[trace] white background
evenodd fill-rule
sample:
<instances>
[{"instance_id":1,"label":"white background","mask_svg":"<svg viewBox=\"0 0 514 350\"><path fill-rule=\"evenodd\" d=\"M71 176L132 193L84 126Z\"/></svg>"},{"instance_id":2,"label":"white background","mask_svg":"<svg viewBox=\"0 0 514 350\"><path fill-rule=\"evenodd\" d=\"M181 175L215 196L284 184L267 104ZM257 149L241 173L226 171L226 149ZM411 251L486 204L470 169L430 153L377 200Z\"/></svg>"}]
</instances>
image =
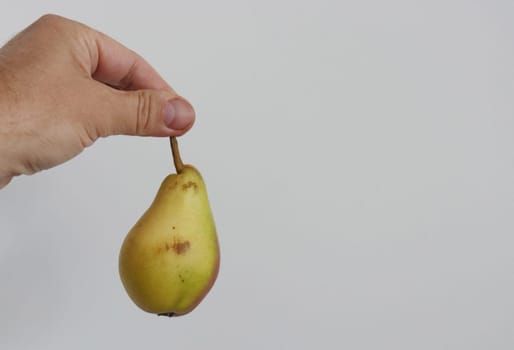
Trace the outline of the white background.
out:
<instances>
[{"instance_id":1,"label":"white background","mask_svg":"<svg viewBox=\"0 0 514 350\"><path fill-rule=\"evenodd\" d=\"M197 166L205 176L220 237L222 262L219 278L210 294L194 312L182 318L168 319L141 312L127 297L117 274L118 252L124 236L152 200L162 179L172 168L167 139L116 137L101 140L71 162L37 175L17 178L0 193L0 349L293 349L514 349L514 1L380 1L97 1L1 1L0 40L4 42L47 11L81 21L108 34L143 55L196 108L198 119L192 131L181 139L183 159Z\"/></svg>"}]
</instances>

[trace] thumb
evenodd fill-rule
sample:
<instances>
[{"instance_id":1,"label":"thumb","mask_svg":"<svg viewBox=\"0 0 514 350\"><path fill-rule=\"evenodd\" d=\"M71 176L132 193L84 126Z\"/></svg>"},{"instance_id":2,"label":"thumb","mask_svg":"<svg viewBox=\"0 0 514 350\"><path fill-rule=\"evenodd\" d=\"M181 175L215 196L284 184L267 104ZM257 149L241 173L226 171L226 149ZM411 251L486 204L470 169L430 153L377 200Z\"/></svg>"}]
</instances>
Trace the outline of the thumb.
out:
<instances>
[{"instance_id":1,"label":"thumb","mask_svg":"<svg viewBox=\"0 0 514 350\"><path fill-rule=\"evenodd\" d=\"M185 99L169 91L144 89L142 90L128 91L112 90L107 102L108 106L104 111L103 115L98 122L97 127L101 136L118 135L161 136L177 136L183 134L192 127L195 119L195 111L189 102ZM105 111L109 115L104 115Z\"/></svg>"}]
</instances>

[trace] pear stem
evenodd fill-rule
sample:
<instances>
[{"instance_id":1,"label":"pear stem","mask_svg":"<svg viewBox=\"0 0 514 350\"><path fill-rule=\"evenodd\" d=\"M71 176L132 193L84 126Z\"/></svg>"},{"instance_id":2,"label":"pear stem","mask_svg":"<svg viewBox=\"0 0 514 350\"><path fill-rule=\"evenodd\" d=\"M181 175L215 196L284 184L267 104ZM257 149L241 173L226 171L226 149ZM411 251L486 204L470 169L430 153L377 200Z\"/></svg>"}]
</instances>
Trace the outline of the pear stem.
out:
<instances>
[{"instance_id":1,"label":"pear stem","mask_svg":"<svg viewBox=\"0 0 514 350\"><path fill-rule=\"evenodd\" d=\"M179 151L178 144L177 140L175 136L171 136L173 137L170 137L170 142L174 164L177 174L181 173L184 167Z\"/></svg>"}]
</instances>

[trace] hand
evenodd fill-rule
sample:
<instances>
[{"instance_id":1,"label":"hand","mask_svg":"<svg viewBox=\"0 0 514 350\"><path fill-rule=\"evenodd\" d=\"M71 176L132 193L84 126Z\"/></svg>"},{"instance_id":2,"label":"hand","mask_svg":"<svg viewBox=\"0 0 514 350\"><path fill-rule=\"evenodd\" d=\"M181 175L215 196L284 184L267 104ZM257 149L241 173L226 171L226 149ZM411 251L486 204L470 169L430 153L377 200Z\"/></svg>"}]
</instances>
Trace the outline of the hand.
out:
<instances>
[{"instance_id":1,"label":"hand","mask_svg":"<svg viewBox=\"0 0 514 350\"><path fill-rule=\"evenodd\" d=\"M0 49L0 188L4 186L16 175L29 174L58 165L74 157L100 137L119 134L147 136L178 136L190 129L196 116L191 105L174 91L143 58L107 36L79 23L54 15L45 15L19 34Z\"/></svg>"}]
</instances>

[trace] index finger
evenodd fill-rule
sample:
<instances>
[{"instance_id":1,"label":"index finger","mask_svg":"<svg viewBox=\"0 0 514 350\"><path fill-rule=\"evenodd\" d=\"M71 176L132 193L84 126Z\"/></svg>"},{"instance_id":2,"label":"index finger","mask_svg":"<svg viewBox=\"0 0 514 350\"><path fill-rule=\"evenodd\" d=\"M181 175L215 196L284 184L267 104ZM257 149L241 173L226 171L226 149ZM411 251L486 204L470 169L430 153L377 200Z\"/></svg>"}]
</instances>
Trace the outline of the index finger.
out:
<instances>
[{"instance_id":1,"label":"index finger","mask_svg":"<svg viewBox=\"0 0 514 350\"><path fill-rule=\"evenodd\" d=\"M93 30L94 39L90 50L92 50L92 60L97 60L91 64L93 70L91 73L94 79L119 89L124 90L154 89L170 91L175 94L177 93L164 80L148 62L138 54L124 46L120 43L104 34Z\"/></svg>"}]
</instances>

